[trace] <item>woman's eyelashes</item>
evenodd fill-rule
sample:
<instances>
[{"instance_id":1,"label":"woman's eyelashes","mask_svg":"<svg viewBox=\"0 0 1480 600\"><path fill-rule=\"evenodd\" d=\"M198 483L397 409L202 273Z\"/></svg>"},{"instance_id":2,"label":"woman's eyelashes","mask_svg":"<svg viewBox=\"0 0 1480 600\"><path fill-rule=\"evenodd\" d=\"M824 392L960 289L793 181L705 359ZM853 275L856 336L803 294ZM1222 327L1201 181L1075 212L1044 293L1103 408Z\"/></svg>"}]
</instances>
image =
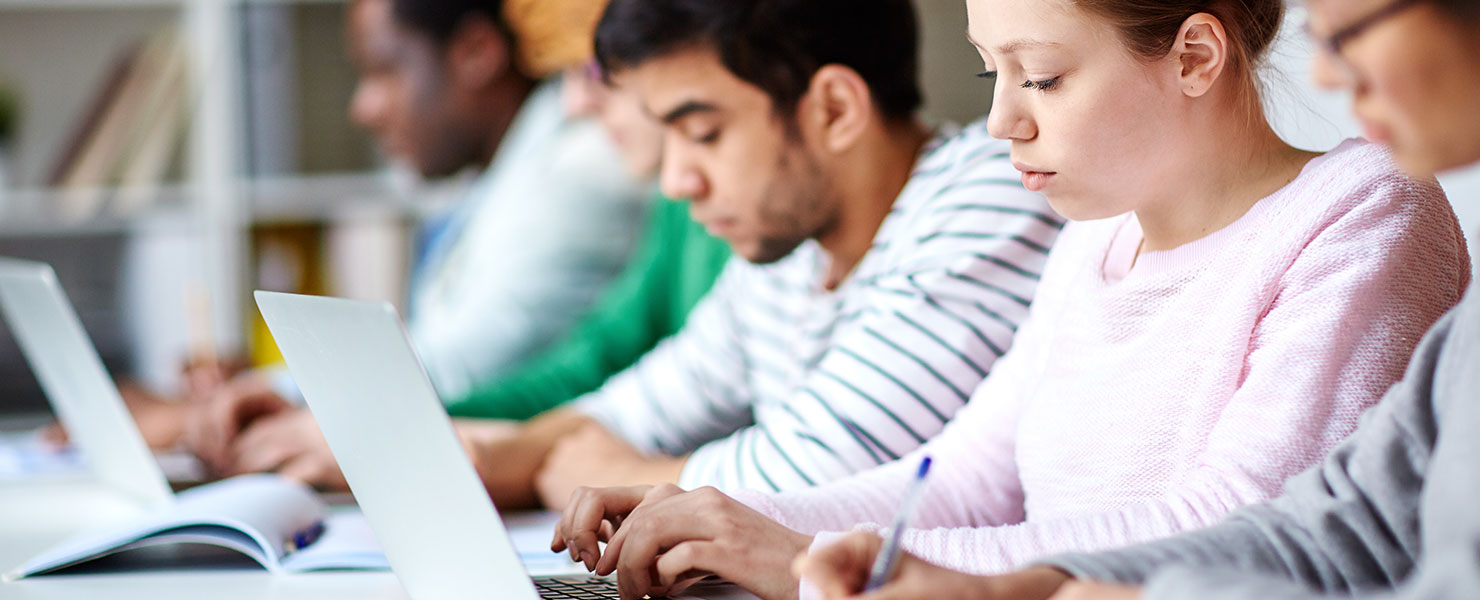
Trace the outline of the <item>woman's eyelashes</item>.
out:
<instances>
[{"instance_id":1,"label":"woman's eyelashes","mask_svg":"<svg viewBox=\"0 0 1480 600\"><path fill-rule=\"evenodd\" d=\"M1026 89L1035 89L1041 91L1050 91L1058 87L1062 77L1055 77L1050 79L1035 81L1030 79L1023 82L1019 87Z\"/></svg>"},{"instance_id":2,"label":"woman's eyelashes","mask_svg":"<svg viewBox=\"0 0 1480 600\"><path fill-rule=\"evenodd\" d=\"M1025 80L1019 87L1026 89L1035 89L1041 91L1050 91L1058 87L1063 77L1061 76L1048 79L1035 81L1031 79ZM995 70L988 70L975 75L979 78L990 79L997 79L999 72Z\"/></svg>"}]
</instances>

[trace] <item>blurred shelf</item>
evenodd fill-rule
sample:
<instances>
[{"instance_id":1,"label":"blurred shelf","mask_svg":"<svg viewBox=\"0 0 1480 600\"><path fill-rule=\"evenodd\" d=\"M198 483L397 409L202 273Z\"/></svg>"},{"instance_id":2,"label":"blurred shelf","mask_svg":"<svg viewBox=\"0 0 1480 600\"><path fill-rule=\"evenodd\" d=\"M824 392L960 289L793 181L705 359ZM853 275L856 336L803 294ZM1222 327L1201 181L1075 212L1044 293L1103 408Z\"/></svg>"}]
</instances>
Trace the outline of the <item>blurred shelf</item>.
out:
<instances>
[{"instance_id":1,"label":"blurred shelf","mask_svg":"<svg viewBox=\"0 0 1480 600\"><path fill-rule=\"evenodd\" d=\"M164 227L187 227L192 224L185 186L172 184L146 190L104 189L74 191L51 189L0 190L0 238L77 237L133 233ZM102 199L102 209L91 215L67 214L61 207L77 202L74 194L96 195ZM143 193L149 197L147 205L122 213L110 209L111 200L121 194Z\"/></svg>"},{"instance_id":2,"label":"blurred shelf","mask_svg":"<svg viewBox=\"0 0 1480 600\"><path fill-rule=\"evenodd\" d=\"M124 9L180 7L193 2L220 2L239 5L251 4L255 5L262 4L343 4L348 0L0 0L0 10L17 9L25 10L52 9L66 10L85 9L91 10L102 9Z\"/></svg>"},{"instance_id":3,"label":"blurred shelf","mask_svg":"<svg viewBox=\"0 0 1480 600\"><path fill-rule=\"evenodd\" d=\"M330 223L359 219L416 219L437 208L440 203L421 200L428 195L435 195L385 173L352 173L346 174L252 178L240 181L242 196L250 207L244 216L246 225L267 224ZM184 184L172 184L148 190L148 205L122 214L112 210L112 198L138 190L107 189L72 191L53 189L0 190L0 239L47 237L76 237L148 232L164 227L199 227L198 215L192 211L192 190ZM98 214L82 217L67 214L61 207L78 204L74 195L81 193L103 198Z\"/></svg>"},{"instance_id":4,"label":"blurred shelf","mask_svg":"<svg viewBox=\"0 0 1480 600\"><path fill-rule=\"evenodd\" d=\"M27 10L42 9L117 9L162 8L179 7L190 0L0 0L0 10L11 9L23 9Z\"/></svg>"},{"instance_id":5,"label":"blurred shelf","mask_svg":"<svg viewBox=\"0 0 1480 600\"><path fill-rule=\"evenodd\" d=\"M291 223L318 223L360 218L414 218L425 212L425 205L414 200L410 187L385 172L272 177L254 178L243 183L243 195L250 207L248 218L254 224Z\"/></svg>"}]
</instances>

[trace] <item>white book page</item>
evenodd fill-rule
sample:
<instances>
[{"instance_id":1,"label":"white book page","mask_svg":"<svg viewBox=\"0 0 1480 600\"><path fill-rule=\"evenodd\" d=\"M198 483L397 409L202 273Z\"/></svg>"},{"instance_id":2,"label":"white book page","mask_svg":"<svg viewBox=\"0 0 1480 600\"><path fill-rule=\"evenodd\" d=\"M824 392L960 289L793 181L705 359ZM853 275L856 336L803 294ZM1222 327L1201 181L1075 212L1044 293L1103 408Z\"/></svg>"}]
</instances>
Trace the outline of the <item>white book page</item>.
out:
<instances>
[{"instance_id":1,"label":"white book page","mask_svg":"<svg viewBox=\"0 0 1480 600\"><path fill-rule=\"evenodd\" d=\"M56 476L85 476L89 471L79 452L68 446L58 446L42 440L38 434L32 432L26 434L0 433L0 481L23 481Z\"/></svg>"},{"instance_id":2,"label":"white book page","mask_svg":"<svg viewBox=\"0 0 1480 600\"><path fill-rule=\"evenodd\" d=\"M259 542L251 536L237 529L215 525L197 525L178 528L145 537L137 541L89 558L94 559L129 550L173 544L206 544L235 550L244 554L270 570L275 568L269 561Z\"/></svg>"},{"instance_id":3,"label":"white book page","mask_svg":"<svg viewBox=\"0 0 1480 600\"><path fill-rule=\"evenodd\" d=\"M390 566L367 521L359 511L352 510L334 514L327 518L324 534L314 543L282 560L284 570L292 572L339 569L374 570L389 570ZM587 574L582 564L570 561L568 554L550 552L549 545L555 527L562 515L552 512L517 512L504 517L506 529L527 571L533 576L551 576Z\"/></svg>"},{"instance_id":4,"label":"white book page","mask_svg":"<svg viewBox=\"0 0 1480 600\"><path fill-rule=\"evenodd\" d=\"M326 511L325 505L308 486L270 474L254 474L239 476L188 490L179 494L173 514L180 522L235 524L246 533L258 539L274 563L279 562L283 555L293 550L291 543L295 535L308 530L321 521Z\"/></svg>"},{"instance_id":5,"label":"white book page","mask_svg":"<svg viewBox=\"0 0 1480 600\"><path fill-rule=\"evenodd\" d=\"M356 510L332 514L324 520L324 532L315 542L283 559L282 563L284 570L292 572L339 569L368 570L390 570L389 563L363 514Z\"/></svg>"},{"instance_id":6,"label":"white book page","mask_svg":"<svg viewBox=\"0 0 1480 600\"><path fill-rule=\"evenodd\" d=\"M9 580L63 568L120 551L124 548L158 545L144 540L158 535L164 543L183 540L171 534L183 535L193 542L205 542L244 551L274 572L295 534L309 529L323 517L324 506L310 488L272 475L246 475L202 486L179 494L175 505L121 524L86 532L47 551L4 577ZM257 546L259 551L248 551L249 546Z\"/></svg>"}]
</instances>

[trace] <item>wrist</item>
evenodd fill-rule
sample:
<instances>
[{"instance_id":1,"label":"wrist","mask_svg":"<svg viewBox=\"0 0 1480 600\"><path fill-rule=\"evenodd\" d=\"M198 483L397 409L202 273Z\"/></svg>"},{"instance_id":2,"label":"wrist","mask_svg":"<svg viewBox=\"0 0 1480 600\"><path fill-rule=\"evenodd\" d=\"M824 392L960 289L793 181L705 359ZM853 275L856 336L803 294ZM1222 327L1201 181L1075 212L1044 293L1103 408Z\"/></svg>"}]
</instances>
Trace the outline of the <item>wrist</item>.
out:
<instances>
[{"instance_id":1,"label":"wrist","mask_svg":"<svg viewBox=\"0 0 1480 600\"><path fill-rule=\"evenodd\" d=\"M794 531L789 528L785 528L790 537L791 543L790 547L791 551L791 560L810 552L812 545L815 540L815 536Z\"/></svg>"},{"instance_id":2,"label":"wrist","mask_svg":"<svg viewBox=\"0 0 1480 600\"><path fill-rule=\"evenodd\" d=\"M681 475L686 459L662 456L654 457L638 458L627 468L620 471L625 474L623 485L646 485L677 484Z\"/></svg>"},{"instance_id":3,"label":"wrist","mask_svg":"<svg viewBox=\"0 0 1480 600\"><path fill-rule=\"evenodd\" d=\"M982 585L972 586L976 593L973 597L983 600L1006 598L1012 598L1018 600L1044 600L1054 595L1060 588L1074 579L1068 573L1053 567L1045 566L1033 566L1022 570L1002 575L986 577Z\"/></svg>"},{"instance_id":4,"label":"wrist","mask_svg":"<svg viewBox=\"0 0 1480 600\"><path fill-rule=\"evenodd\" d=\"M784 560L780 565L774 565L770 570L782 583L783 587L777 590L776 596L777 600L795 600L801 596L802 576L795 568L797 559L809 552L815 537L801 533L785 527L780 527L786 532L784 549L774 553L776 557Z\"/></svg>"}]
</instances>

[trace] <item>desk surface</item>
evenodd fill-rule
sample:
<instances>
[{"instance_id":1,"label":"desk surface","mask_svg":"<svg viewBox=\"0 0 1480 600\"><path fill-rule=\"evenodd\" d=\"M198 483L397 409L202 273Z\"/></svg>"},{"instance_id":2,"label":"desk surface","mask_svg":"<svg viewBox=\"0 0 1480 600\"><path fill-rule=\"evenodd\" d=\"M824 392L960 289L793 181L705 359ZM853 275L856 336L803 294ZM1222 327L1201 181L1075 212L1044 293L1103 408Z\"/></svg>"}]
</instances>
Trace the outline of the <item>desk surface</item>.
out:
<instances>
[{"instance_id":1,"label":"desk surface","mask_svg":"<svg viewBox=\"0 0 1480 600\"><path fill-rule=\"evenodd\" d=\"M159 569L51 575L0 584L0 600L138 599L161 600L209 598L223 600L272 600L323 599L410 600L391 572L328 572L273 575L233 552L224 551L206 566L174 567ZM130 514L121 500L80 484L0 482L0 572L5 572L80 531ZM736 588L717 594L704 594L708 598L754 598Z\"/></svg>"}]
</instances>

